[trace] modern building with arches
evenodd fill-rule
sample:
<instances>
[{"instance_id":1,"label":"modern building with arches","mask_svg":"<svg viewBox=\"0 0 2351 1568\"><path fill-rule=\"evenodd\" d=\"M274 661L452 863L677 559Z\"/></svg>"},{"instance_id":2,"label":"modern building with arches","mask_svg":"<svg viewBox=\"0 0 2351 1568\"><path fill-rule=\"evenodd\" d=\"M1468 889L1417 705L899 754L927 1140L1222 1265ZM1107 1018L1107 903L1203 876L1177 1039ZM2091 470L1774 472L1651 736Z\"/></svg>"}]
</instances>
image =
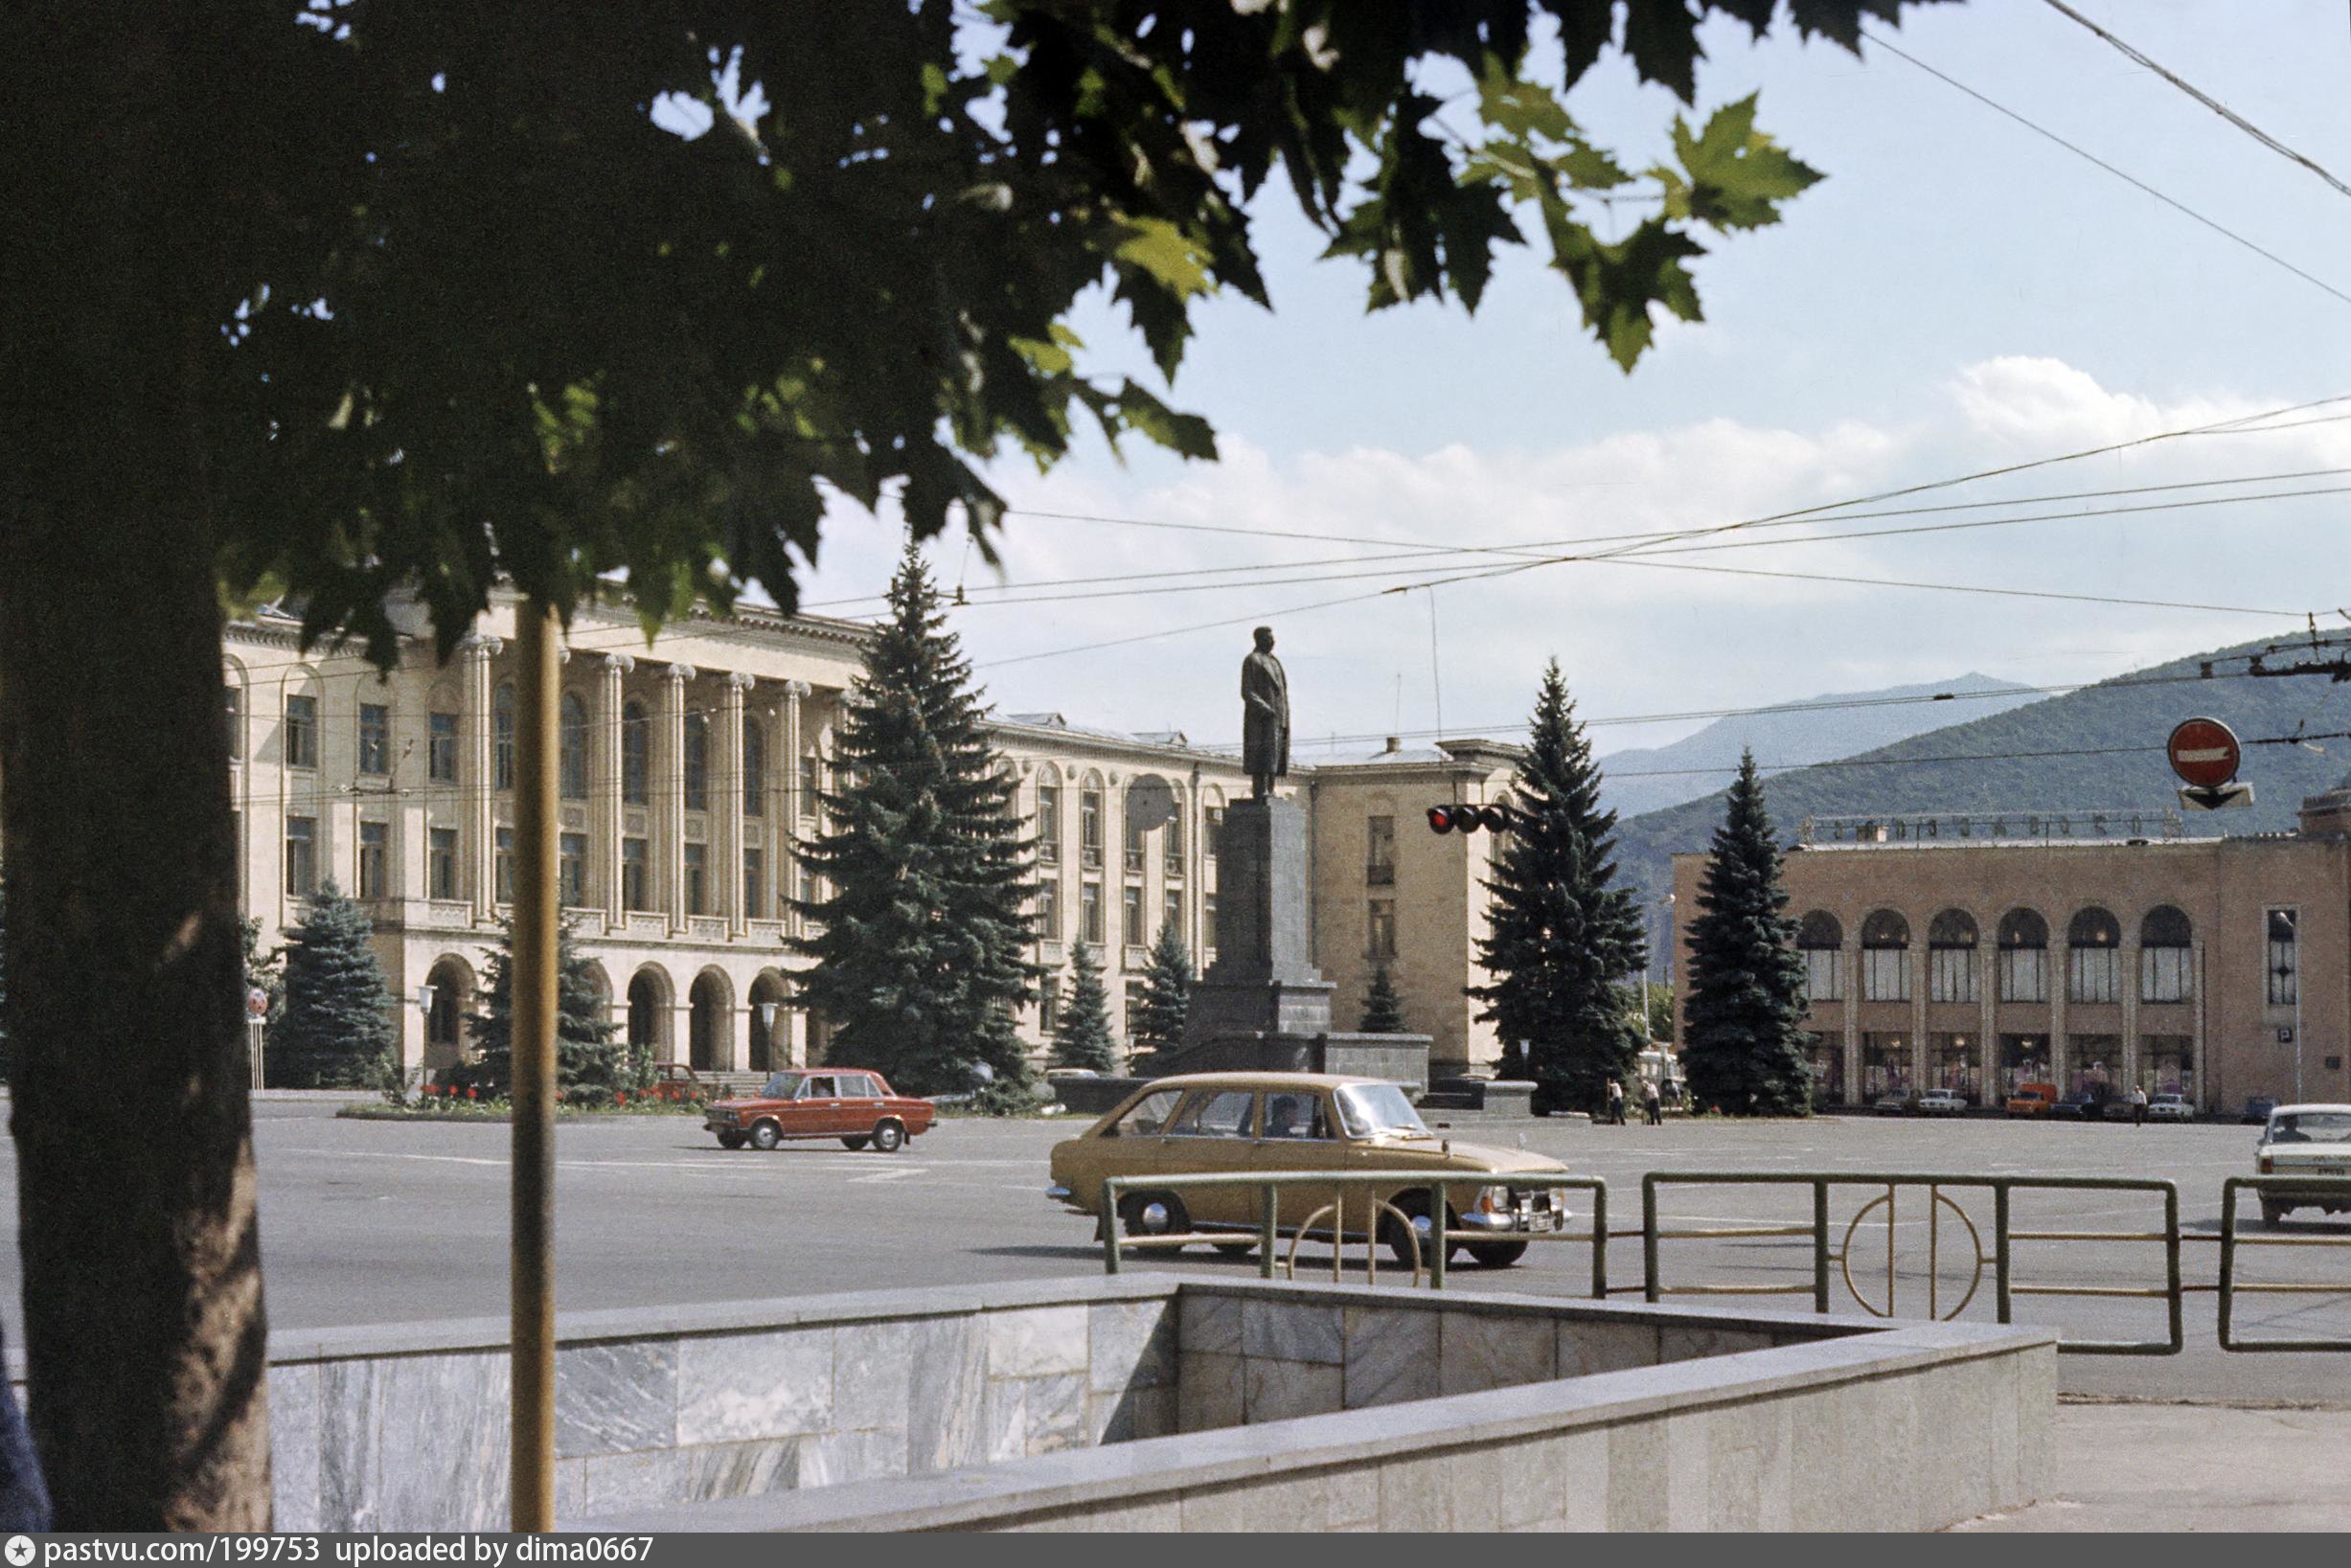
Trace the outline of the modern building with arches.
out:
<instances>
[{"instance_id":1,"label":"modern building with arches","mask_svg":"<svg viewBox=\"0 0 2351 1568\"><path fill-rule=\"evenodd\" d=\"M1863 829L1797 843L1784 863L1796 945L1804 962L1816 1101L1827 1105L1866 1105L1882 1095L1948 1087L1976 1105L1996 1106L2023 1082L2048 1082L2099 1099L2177 1091L2207 1112L2232 1113L2248 1098L2351 1100L2351 780L2345 787L2304 801L2296 832L2236 837L2150 833L2161 811L1871 819ZM1685 944L1706 855L1675 856L1677 943Z\"/></svg>"}]
</instances>

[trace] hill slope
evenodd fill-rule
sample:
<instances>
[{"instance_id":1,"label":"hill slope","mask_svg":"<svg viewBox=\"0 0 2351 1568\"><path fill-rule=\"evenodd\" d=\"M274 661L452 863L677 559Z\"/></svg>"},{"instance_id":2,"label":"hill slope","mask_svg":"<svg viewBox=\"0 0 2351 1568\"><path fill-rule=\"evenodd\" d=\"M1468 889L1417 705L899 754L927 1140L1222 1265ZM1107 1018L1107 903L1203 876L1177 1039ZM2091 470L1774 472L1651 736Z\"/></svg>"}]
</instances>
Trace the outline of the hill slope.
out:
<instances>
[{"instance_id":1,"label":"hill slope","mask_svg":"<svg viewBox=\"0 0 2351 1568\"><path fill-rule=\"evenodd\" d=\"M2177 807L2176 785L2160 747L2180 719L2201 714L2224 719L2243 739L2351 729L2351 687L2317 677L2194 679L2200 660L2260 647L2252 644L2156 666L1997 715L1928 732L1854 758L1771 776L1765 781L1769 810L1783 839L1793 840L1803 817L1906 812ZM2248 810L2191 814L2190 832L2240 834L2290 829L2302 798L2331 788L2351 771L2351 741L2323 741L2324 754L2295 745L2248 746L2241 777L2255 784L2256 804ZM1723 812L1722 791L1620 824L1620 863L1629 881L1653 908L1670 888L1672 853L1705 850ZM1653 914L1653 943L1662 934L1662 918ZM2179 684L2133 684L2174 677Z\"/></svg>"},{"instance_id":2,"label":"hill slope","mask_svg":"<svg viewBox=\"0 0 2351 1568\"><path fill-rule=\"evenodd\" d=\"M2002 713L2037 700L2036 693L2012 683L1971 672L1951 680L1861 692L1822 693L1787 706L1794 710L1723 717L1667 746L1615 752L1602 758L1605 804L1625 819L1665 808L1724 788L1745 749L1768 766L1806 764L1848 757L1948 725L1953 717L1978 718ZM1944 692L1957 694L1952 706L1900 699L1931 697ZM1811 704L1857 703L1853 706L1807 711Z\"/></svg>"}]
</instances>

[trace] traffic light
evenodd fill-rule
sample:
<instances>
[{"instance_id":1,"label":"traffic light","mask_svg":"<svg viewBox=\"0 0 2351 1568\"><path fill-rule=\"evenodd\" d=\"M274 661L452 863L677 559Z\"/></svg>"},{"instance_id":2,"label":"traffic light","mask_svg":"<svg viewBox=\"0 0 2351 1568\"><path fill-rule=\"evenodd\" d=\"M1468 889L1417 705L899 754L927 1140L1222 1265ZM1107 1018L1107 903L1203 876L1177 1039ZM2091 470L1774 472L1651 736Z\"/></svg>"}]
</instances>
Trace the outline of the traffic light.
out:
<instances>
[{"instance_id":1,"label":"traffic light","mask_svg":"<svg viewBox=\"0 0 2351 1568\"><path fill-rule=\"evenodd\" d=\"M1513 816L1506 807L1498 804L1481 806L1466 803L1454 803L1428 807L1426 815L1431 831L1440 835L1453 831L1472 833L1482 829L1498 833L1513 830L1516 825Z\"/></svg>"}]
</instances>

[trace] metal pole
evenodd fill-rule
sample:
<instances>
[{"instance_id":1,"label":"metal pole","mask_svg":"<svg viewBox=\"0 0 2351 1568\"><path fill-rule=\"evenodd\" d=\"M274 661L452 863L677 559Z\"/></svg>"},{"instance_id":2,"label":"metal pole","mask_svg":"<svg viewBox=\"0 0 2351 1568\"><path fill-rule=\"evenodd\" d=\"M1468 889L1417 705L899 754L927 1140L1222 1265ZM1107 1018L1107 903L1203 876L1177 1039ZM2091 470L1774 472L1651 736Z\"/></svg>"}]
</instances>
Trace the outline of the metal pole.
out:
<instances>
[{"instance_id":1,"label":"metal pole","mask_svg":"<svg viewBox=\"0 0 2351 1568\"><path fill-rule=\"evenodd\" d=\"M1824 1179L1815 1179L1813 1184L1814 1243L1814 1290L1815 1312L1826 1314L1830 1309L1829 1244L1828 1240L1829 1210L1828 1182Z\"/></svg>"},{"instance_id":2,"label":"metal pole","mask_svg":"<svg viewBox=\"0 0 2351 1568\"><path fill-rule=\"evenodd\" d=\"M1269 1280L1274 1277L1276 1249L1278 1244L1278 1186L1269 1182L1263 1187L1260 1221L1260 1278Z\"/></svg>"},{"instance_id":3,"label":"metal pole","mask_svg":"<svg viewBox=\"0 0 2351 1568\"><path fill-rule=\"evenodd\" d=\"M556 749L558 693L558 624L552 607L535 597L522 609L518 626L518 680L515 896L512 925L512 1197L511 1201L512 1527L515 1532L544 1532L553 1529L555 1390L554 1318L554 1094L558 954Z\"/></svg>"},{"instance_id":4,"label":"metal pole","mask_svg":"<svg viewBox=\"0 0 2351 1568\"><path fill-rule=\"evenodd\" d=\"M1447 1189L1440 1183L1430 1189L1427 1201L1430 1223L1431 1249L1427 1261L1431 1290L1442 1291L1447 1285L1447 1257L1449 1252Z\"/></svg>"}]
</instances>

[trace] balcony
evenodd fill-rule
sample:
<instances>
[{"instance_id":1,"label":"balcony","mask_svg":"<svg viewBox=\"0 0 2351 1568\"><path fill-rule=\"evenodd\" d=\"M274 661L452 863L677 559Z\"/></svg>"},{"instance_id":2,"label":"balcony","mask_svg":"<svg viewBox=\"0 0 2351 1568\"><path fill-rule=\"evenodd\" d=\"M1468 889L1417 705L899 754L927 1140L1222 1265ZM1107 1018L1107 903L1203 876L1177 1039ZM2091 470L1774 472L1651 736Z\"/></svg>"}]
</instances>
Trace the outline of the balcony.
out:
<instances>
[{"instance_id":1,"label":"balcony","mask_svg":"<svg viewBox=\"0 0 2351 1568\"><path fill-rule=\"evenodd\" d=\"M1037 847L1038 860L1040 865L1058 865L1061 859L1059 842L1054 840L1039 840Z\"/></svg>"},{"instance_id":2,"label":"balcony","mask_svg":"<svg viewBox=\"0 0 2351 1568\"><path fill-rule=\"evenodd\" d=\"M1100 870L1103 865L1103 851L1100 845L1089 844L1082 847L1081 853L1081 865L1084 870Z\"/></svg>"},{"instance_id":3,"label":"balcony","mask_svg":"<svg viewBox=\"0 0 2351 1568\"><path fill-rule=\"evenodd\" d=\"M1179 853L1170 853L1163 858L1163 870L1165 876L1171 878L1181 878L1185 874L1185 858Z\"/></svg>"},{"instance_id":4,"label":"balcony","mask_svg":"<svg viewBox=\"0 0 2351 1568\"><path fill-rule=\"evenodd\" d=\"M1140 876L1145 869L1146 852L1136 848L1130 848L1125 851L1124 862L1126 872Z\"/></svg>"},{"instance_id":5,"label":"balcony","mask_svg":"<svg viewBox=\"0 0 2351 1568\"><path fill-rule=\"evenodd\" d=\"M1365 881L1368 886L1384 887L1393 886L1395 881L1395 868L1392 862L1376 862L1365 865Z\"/></svg>"}]
</instances>

